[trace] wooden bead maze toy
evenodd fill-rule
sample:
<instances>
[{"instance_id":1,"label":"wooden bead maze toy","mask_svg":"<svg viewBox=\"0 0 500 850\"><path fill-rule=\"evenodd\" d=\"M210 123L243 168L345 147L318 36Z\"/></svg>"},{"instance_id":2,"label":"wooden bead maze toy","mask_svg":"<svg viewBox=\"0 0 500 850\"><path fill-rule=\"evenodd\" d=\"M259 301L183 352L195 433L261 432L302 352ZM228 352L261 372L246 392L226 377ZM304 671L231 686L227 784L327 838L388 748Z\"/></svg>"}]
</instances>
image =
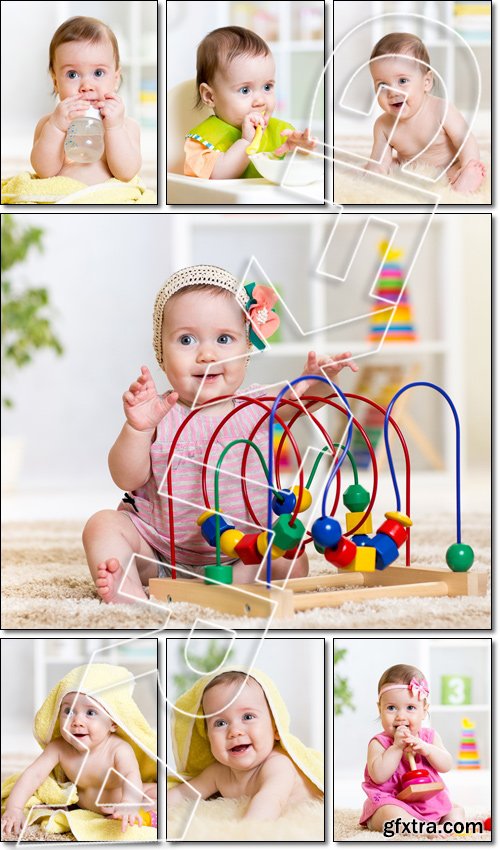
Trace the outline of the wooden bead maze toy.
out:
<instances>
[{"instance_id":1,"label":"wooden bead maze toy","mask_svg":"<svg viewBox=\"0 0 500 850\"><path fill-rule=\"evenodd\" d=\"M176 565L174 496L171 461L184 428L203 407L190 411L174 438L169 451L165 481L169 515L172 578L154 578L149 581L151 598L168 603L186 601L235 615L283 618L301 610L338 606L348 601L394 597L484 595L486 591L486 574L468 572L474 561L473 549L461 541L460 462L460 428L458 415L452 400L442 388L430 382L418 381L407 384L396 392L386 408L357 393L344 393L323 376L299 376L274 397L238 396L240 412L250 405L260 405L263 414L247 437L231 441L220 454L215 467L213 508L208 490L207 471L212 450L221 430L236 412L236 407L219 422L208 442L201 471L201 489L206 510L198 517L199 532L215 550L215 562L204 568L205 581L177 577L188 571ZM456 441L456 541L446 550L448 569L411 567L410 536L410 499L411 467L408 449L402 432L391 412L401 394L418 387L435 390L448 402L454 417ZM385 520L372 533L372 510L377 496L378 470L374 451L366 432L350 410L348 399L355 399L376 409L384 416L384 441L395 497L395 508L385 513ZM244 444L241 471L242 496L251 519L261 531L254 533L244 533L222 515L219 500L219 477L224 459L236 444ZM272 581L272 560L281 556L293 561L311 544L333 568L330 575ZM322 435L326 444L317 457L305 484L302 458L292 429L304 414L309 417ZM255 451L265 472L267 483L267 522L264 528L255 513L248 495L246 476L247 461L250 450ZM310 523L310 532L297 515L311 507L312 497L309 488L327 451L335 458L322 493L321 514ZM336 444L311 409L320 402L347 417L348 424L345 445ZM372 468L371 493L359 483L355 461L349 450L355 428L360 433L370 455ZM232 585L232 565L222 563L221 554L249 565L266 564L266 581ZM280 485L280 452L287 438L298 467L298 484L291 490ZM329 397L305 395L300 400L283 397L294 384L313 378L334 387ZM389 440L390 428L394 431L404 454L405 475L405 505L403 510ZM347 458L350 462L354 480L343 493L343 504L347 510L344 530L336 516L341 494L341 468ZM254 439L261 425L268 428L268 464ZM281 424L283 432L276 452L273 445L274 422ZM404 545L406 566L393 566ZM331 505L330 491L334 484L335 494ZM286 411L288 422L280 416Z\"/></svg>"}]
</instances>

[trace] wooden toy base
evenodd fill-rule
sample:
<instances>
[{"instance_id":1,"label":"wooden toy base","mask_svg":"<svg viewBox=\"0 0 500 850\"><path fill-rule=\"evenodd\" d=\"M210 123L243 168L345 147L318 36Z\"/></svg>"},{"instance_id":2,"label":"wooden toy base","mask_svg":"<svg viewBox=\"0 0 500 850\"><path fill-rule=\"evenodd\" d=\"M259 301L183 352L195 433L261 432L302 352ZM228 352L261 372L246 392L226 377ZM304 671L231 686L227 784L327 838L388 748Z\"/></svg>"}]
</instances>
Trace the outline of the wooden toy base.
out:
<instances>
[{"instance_id":1,"label":"wooden toy base","mask_svg":"<svg viewBox=\"0 0 500 850\"><path fill-rule=\"evenodd\" d=\"M444 596L484 596L487 588L487 574L475 572L455 573L448 569L442 570L432 568L393 566L381 571L377 570L369 573L357 573L339 570L333 574L273 582L271 589L262 584L229 585L209 585L195 579L179 579L155 578L150 580L149 585L151 598L169 604L175 602L188 602L238 616L257 617L266 617L272 614L274 619L290 618L295 612L322 607L336 607L348 601L361 601L369 599Z\"/></svg>"},{"instance_id":2,"label":"wooden toy base","mask_svg":"<svg viewBox=\"0 0 500 850\"><path fill-rule=\"evenodd\" d=\"M397 799L407 802L413 802L426 800L433 796L438 792L444 789L443 783L439 782L435 782L431 783L409 785L397 795Z\"/></svg>"}]
</instances>

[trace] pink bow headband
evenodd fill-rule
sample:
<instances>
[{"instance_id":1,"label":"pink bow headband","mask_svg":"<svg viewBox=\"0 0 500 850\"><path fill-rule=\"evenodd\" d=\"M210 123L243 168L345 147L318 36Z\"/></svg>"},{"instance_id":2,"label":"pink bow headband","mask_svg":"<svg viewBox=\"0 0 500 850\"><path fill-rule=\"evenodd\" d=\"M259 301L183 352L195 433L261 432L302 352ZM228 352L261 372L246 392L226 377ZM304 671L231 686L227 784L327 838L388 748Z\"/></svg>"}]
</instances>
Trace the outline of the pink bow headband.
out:
<instances>
[{"instance_id":1,"label":"pink bow headband","mask_svg":"<svg viewBox=\"0 0 500 850\"><path fill-rule=\"evenodd\" d=\"M378 697L379 695L379 700L382 694L390 690L397 689L408 689L413 696L420 700L427 700L430 692L427 681L424 679L419 680L414 676L408 684L389 684L381 688Z\"/></svg>"}]
</instances>

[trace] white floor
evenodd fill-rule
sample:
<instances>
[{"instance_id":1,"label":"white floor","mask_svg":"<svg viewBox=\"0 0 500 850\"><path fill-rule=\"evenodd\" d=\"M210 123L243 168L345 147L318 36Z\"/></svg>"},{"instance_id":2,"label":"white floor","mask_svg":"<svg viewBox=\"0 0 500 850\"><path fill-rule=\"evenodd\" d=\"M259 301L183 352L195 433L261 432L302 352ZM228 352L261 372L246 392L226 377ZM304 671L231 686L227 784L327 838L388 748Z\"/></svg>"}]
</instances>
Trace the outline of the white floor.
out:
<instances>
[{"instance_id":1,"label":"white floor","mask_svg":"<svg viewBox=\"0 0 500 850\"><path fill-rule=\"evenodd\" d=\"M450 792L453 802L464 807L481 807L487 810L491 804L491 771L482 769L470 771L453 770L443 776L444 781ZM336 775L334 768L334 805L335 809L344 808L361 808L366 798L365 794L361 787L362 777L361 772L357 777Z\"/></svg>"}]
</instances>

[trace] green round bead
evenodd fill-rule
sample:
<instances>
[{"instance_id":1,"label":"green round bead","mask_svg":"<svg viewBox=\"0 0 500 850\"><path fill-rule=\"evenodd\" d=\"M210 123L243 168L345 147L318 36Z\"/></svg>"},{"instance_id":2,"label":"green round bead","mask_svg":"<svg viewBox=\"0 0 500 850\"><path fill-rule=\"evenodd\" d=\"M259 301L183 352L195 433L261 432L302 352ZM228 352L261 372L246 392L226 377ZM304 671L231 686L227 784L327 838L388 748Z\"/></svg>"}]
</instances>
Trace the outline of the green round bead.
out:
<instances>
[{"instance_id":1,"label":"green round bead","mask_svg":"<svg viewBox=\"0 0 500 850\"><path fill-rule=\"evenodd\" d=\"M300 543L305 533L305 528L302 522L297 517L291 527L289 524L292 514L281 514L273 526L274 535L273 542L274 546L285 551L294 548Z\"/></svg>"},{"instance_id":2,"label":"green round bead","mask_svg":"<svg viewBox=\"0 0 500 850\"><path fill-rule=\"evenodd\" d=\"M232 565L209 565L204 567L205 584L210 584L216 582L214 581L224 584L232 584L233 580L233 572Z\"/></svg>"},{"instance_id":3,"label":"green round bead","mask_svg":"<svg viewBox=\"0 0 500 850\"><path fill-rule=\"evenodd\" d=\"M343 502L348 511L353 512L362 512L368 507L370 500L370 494L362 485L356 484L351 484L345 491L343 495Z\"/></svg>"},{"instance_id":4,"label":"green round bead","mask_svg":"<svg viewBox=\"0 0 500 850\"><path fill-rule=\"evenodd\" d=\"M325 550L325 547L322 546L315 541L313 539L313 544L316 551L321 554L324 554Z\"/></svg>"},{"instance_id":5,"label":"green round bead","mask_svg":"<svg viewBox=\"0 0 500 850\"><path fill-rule=\"evenodd\" d=\"M455 572L464 572L470 569L474 561L474 551L470 545L459 543L454 543L448 549L446 555L446 561L451 570Z\"/></svg>"}]
</instances>

